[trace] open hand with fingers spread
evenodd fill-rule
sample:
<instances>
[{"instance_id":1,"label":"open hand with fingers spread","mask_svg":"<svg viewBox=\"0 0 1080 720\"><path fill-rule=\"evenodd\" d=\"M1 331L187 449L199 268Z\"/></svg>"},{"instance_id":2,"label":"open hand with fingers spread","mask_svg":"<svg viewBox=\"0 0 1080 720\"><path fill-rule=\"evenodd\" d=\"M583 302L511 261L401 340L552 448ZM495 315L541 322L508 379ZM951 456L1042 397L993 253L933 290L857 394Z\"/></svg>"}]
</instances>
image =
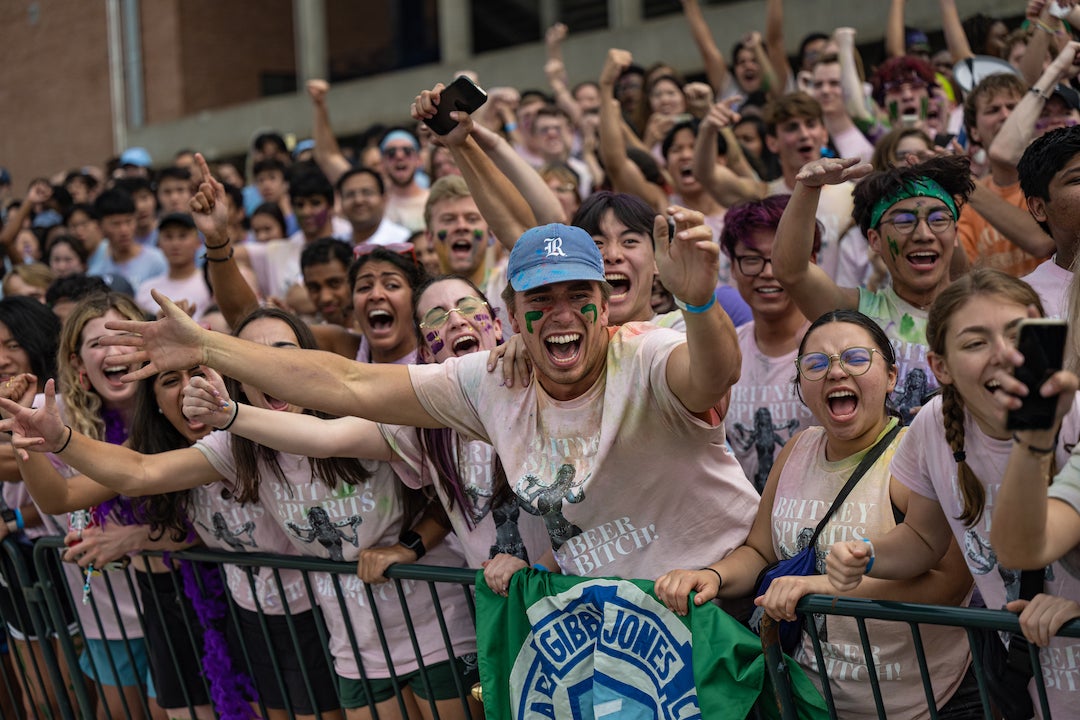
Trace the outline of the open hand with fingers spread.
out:
<instances>
[{"instance_id":1,"label":"open hand with fingers spread","mask_svg":"<svg viewBox=\"0 0 1080 720\"><path fill-rule=\"evenodd\" d=\"M206 339L211 331L204 329L167 297L152 289L152 296L164 312L164 318L151 322L110 320L105 324L108 329L119 330L123 333L101 337L101 345L121 346L129 348L129 352L115 357L117 364L132 366L137 368L122 378L125 383L144 379L169 370L179 370L206 364Z\"/></svg>"},{"instance_id":2,"label":"open hand with fingers spread","mask_svg":"<svg viewBox=\"0 0 1080 720\"><path fill-rule=\"evenodd\" d=\"M41 408L30 408L6 398L0 397L0 408L7 419L0 421L0 431L11 433L12 446L17 449L31 450L37 452L56 452L65 445L71 431L64 423L56 406L55 380L49 379L45 386L45 402Z\"/></svg>"},{"instance_id":3,"label":"open hand with fingers spread","mask_svg":"<svg viewBox=\"0 0 1080 720\"><path fill-rule=\"evenodd\" d=\"M690 306L705 306L713 301L719 270L719 245L713 240L711 228L704 224L704 214L678 206L670 206L668 212L675 224L675 238L669 237L669 226L665 217L658 215L654 220L653 236L655 247L655 256L660 280L676 299Z\"/></svg>"}]
</instances>

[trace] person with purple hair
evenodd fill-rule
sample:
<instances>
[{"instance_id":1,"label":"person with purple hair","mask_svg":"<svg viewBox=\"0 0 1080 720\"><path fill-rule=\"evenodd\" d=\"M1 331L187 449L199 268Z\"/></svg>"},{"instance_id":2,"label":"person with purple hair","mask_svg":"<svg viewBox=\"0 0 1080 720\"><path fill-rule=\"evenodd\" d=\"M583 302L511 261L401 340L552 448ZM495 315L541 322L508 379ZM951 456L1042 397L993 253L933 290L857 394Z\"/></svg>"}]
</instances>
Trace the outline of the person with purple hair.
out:
<instances>
[{"instance_id":1,"label":"person with purple hair","mask_svg":"<svg viewBox=\"0 0 1080 720\"><path fill-rule=\"evenodd\" d=\"M815 423L812 412L796 397L794 364L800 341L810 323L774 276L771 256L775 234L790 195L774 195L763 199L739 204L729 209L720 239L721 248L731 259L732 277L742 298L750 308L754 320L736 328L743 362L740 378L733 388L729 407L725 420L728 441L745 473L760 493L764 488L775 459L786 442L802 429ZM820 247L821 228L815 223L812 259Z\"/></svg>"}]
</instances>

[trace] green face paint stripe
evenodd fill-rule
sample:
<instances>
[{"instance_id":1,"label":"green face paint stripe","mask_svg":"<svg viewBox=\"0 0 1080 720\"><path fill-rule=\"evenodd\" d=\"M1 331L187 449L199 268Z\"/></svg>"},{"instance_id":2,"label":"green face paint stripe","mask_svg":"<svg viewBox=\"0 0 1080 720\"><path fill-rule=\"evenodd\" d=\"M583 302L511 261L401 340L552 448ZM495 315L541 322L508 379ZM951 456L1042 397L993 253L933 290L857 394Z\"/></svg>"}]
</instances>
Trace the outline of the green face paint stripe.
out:
<instances>
[{"instance_id":1,"label":"green face paint stripe","mask_svg":"<svg viewBox=\"0 0 1080 720\"><path fill-rule=\"evenodd\" d=\"M891 254L894 259L899 256L899 252L898 245L895 239L890 237L888 240L889 249Z\"/></svg>"},{"instance_id":2,"label":"green face paint stripe","mask_svg":"<svg viewBox=\"0 0 1080 720\"><path fill-rule=\"evenodd\" d=\"M581 308L581 313L584 315L591 313L594 325L597 321L598 317L598 310L595 304L589 303Z\"/></svg>"},{"instance_id":3,"label":"green face paint stripe","mask_svg":"<svg viewBox=\"0 0 1080 720\"><path fill-rule=\"evenodd\" d=\"M527 330L531 335L533 332L532 323L542 318L544 313L538 310L536 311L527 311L524 315Z\"/></svg>"}]
</instances>

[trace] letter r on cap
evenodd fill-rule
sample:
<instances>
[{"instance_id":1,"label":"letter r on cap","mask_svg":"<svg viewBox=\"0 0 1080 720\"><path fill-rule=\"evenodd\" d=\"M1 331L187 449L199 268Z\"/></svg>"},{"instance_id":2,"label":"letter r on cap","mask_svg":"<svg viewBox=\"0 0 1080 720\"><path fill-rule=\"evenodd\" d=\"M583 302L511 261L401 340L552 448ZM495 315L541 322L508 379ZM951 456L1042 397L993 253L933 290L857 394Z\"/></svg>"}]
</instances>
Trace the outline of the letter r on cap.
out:
<instances>
[{"instance_id":1,"label":"letter r on cap","mask_svg":"<svg viewBox=\"0 0 1080 720\"><path fill-rule=\"evenodd\" d=\"M558 256L566 257L566 256L562 249L562 241L561 237L557 237L553 238L547 238L545 241L547 257Z\"/></svg>"}]
</instances>

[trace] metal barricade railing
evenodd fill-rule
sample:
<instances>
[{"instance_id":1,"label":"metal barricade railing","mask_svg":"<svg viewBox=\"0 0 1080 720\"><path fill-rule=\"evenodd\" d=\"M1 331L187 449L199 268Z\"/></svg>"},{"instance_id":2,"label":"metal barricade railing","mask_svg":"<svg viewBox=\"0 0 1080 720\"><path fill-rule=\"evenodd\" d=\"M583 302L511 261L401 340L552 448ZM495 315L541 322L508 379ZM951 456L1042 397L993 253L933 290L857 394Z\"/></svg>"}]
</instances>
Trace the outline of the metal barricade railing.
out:
<instances>
[{"instance_id":1,"label":"metal barricade railing","mask_svg":"<svg viewBox=\"0 0 1080 720\"><path fill-rule=\"evenodd\" d=\"M919 625L932 625L961 628L965 630L972 653L972 668L978 683L980 700L985 719L995 718L989 696L989 681L984 670L981 646L976 634L983 630L1022 634L1018 616L1008 611L930 605L817 595L808 595L798 603L798 613L839 616L855 619L866 664L873 702L879 718L885 719L884 701L871 646L872 640L866 626L866 620L878 620L905 624L909 627L928 706L928 717L936 720L938 715ZM767 668L777 693L776 700L783 720L793 720L798 717L790 687L790 680L777 640L766 632L763 636ZM804 624L813 646L821 689L832 718L838 717L822 651L822 646L815 622L809 621ZM1050 718L1043 672L1038 650L1033 644L1027 646L1038 693L1036 706L1043 718ZM1057 636L1080 638L1080 618L1064 624Z\"/></svg>"},{"instance_id":2,"label":"metal barricade railing","mask_svg":"<svg viewBox=\"0 0 1080 720\"><path fill-rule=\"evenodd\" d=\"M270 613L257 600L255 572L269 567L279 597L286 597L281 572L295 570L303 573L304 589L312 609L319 607L312 579L322 573L332 585L338 604L344 609L346 600L341 577L355 575L355 563L344 563L303 556L284 556L255 553L233 553L198 549L172 553L170 558L211 567L234 566L242 571L256 601L255 615L269 648L278 640L298 653L304 630L286 607L282 608L287 638L271 638ZM440 716L414 627L414 620L401 583L412 581L427 584L437 618L439 632L448 657L455 658L450 631L441 606L450 591L462 593L471 618L475 624L475 608L470 587L475 581L475 570L415 565L392 567L385 573L397 592L401 612L410 637L421 684L425 688L432 717ZM162 620L164 612L155 593L137 593L130 564L121 569L96 576L88 599L97 635L102 635L109 620L122 620L115 609L117 592L128 591L135 599L140 632L145 638L147 621L152 613ZM50 627L65 627L63 602L82 603L81 594L72 592L72 583L56 583L48 570L60 565L58 550L64 546L60 537L39 539L34 555L39 581L22 589L35 603L48 609ZM374 614L378 642L400 714L408 716L402 682L394 669L389 641L383 633L380 611L371 585L363 586L369 611ZM374 718L378 716L373 700L370 671L360 660L360 644L347 611L342 613L350 647L356 659L362 687ZM143 682L139 679L139 704L134 706L120 693L121 706L106 708L110 717L150 717ZM174 636L166 635L165 656L176 666L178 653L172 642L192 641L198 633L187 621L182 628L173 628ZM282 688L288 717L296 717L284 678L285 670L276 652L268 653L275 683ZM312 612L314 629L329 669L335 666L330 655L328 630L318 609ZM305 698L320 718L313 671L300 662ZM134 665L136 652L129 636L135 629L116 621L121 630L120 657ZM70 633L61 632L59 646L70 667L78 668L78 653ZM251 677L253 652L241 635L235 663ZM473 718L469 705L472 690L453 672L456 692L466 718ZM226 591L227 623L239 628L243 611ZM77 717L94 717L93 697L79 697ZM201 669L183 668L184 674L208 685ZM113 656L107 653L106 675L118 676ZM166 574L179 592L183 581L178 570ZM75 619L79 634L85 636L87 627L76 613ZM185 702L193 717L197 709L185 690ZM96 681L97 702L103 702L102 684ZM264 717L268 711L260 696L258 709ZM144 553L149 556L159 556L163 553ZM202 576L194 573L196 584Z\"/></svg>"}]
</instances>

